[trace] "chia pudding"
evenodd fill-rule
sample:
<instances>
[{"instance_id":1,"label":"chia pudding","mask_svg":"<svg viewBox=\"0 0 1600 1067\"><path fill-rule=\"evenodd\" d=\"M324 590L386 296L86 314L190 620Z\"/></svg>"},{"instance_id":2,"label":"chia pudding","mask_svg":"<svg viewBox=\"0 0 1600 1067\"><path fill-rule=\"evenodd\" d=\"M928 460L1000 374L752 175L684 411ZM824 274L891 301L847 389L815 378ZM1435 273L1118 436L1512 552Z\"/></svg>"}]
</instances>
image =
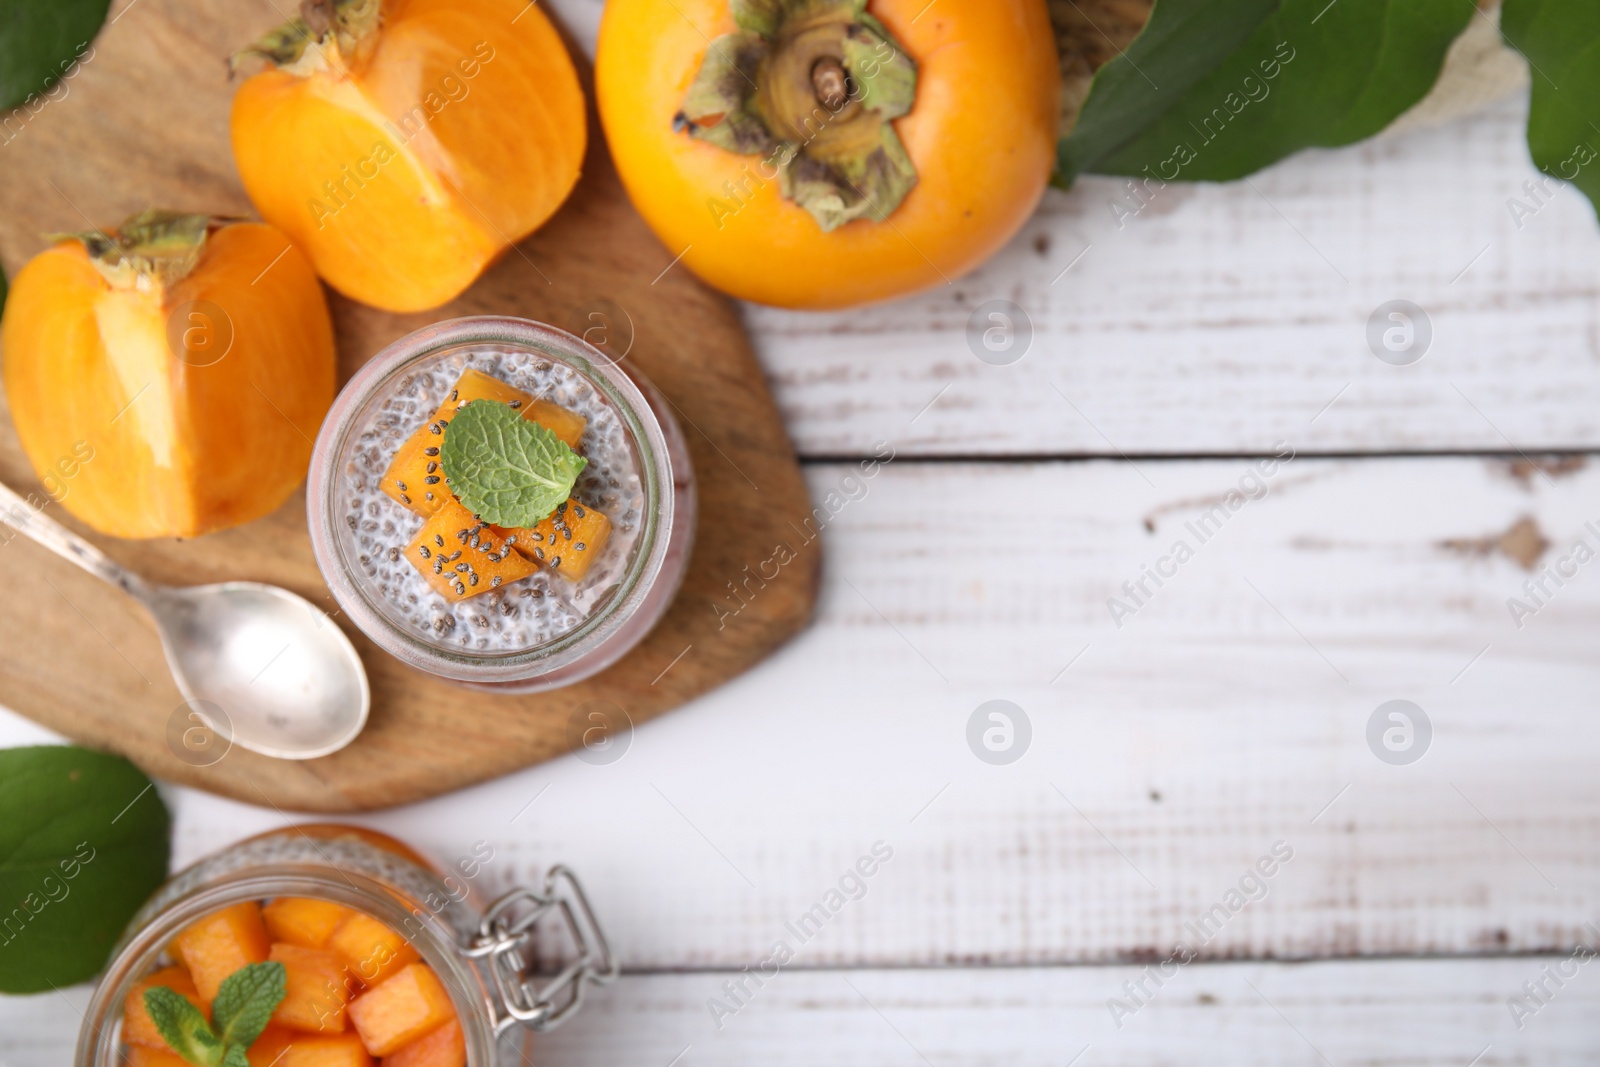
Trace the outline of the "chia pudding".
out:
<instances>
[{"instance_id":1,"label":"chia pudding","mask_svg":"<svg viewBox=\"0 0 1600 1067\"><path fill-rule=\"evenodd\" d=\"M571 367L539 353L473 346L452 352L427 367L408 374L351 429L356 446L347 469L342 546L382 598L388 616L430 643L482 651L520 651L540 646L569 632L616 587L637 539L644 501L636 457L620 419L596 387ZM433 589L404 552L426 520L384 492L379 483L397 452L449 397L454 385L469 368L586 420L576 452L588 460L572 492L573 498L609 518L612 531L581 580L573 583L545 565L526 578L453 603Z\"/></svg>"},{"instance_id":2,"label":"chia pudding","mask_svg":"<svg viewBox=\"0 0 1600 1067\"><path fill-rule=\"evenodd\" d=\"M314 555L336 599L368 637L404 663L450 679L492 689L531 691L569 684L618 660L664 613L685 571L694 525L694 484L681 434L658 393L575 336L522 319L480 318L441 322L393 343L359 371L337 398L316 444L307 496ZM526 516L565 496L548 517L502 528L475 514L450 489L441 452L453 421L463 428L492 414L512 436L534 436L567 463L566 473ZM450 447L473 438L469 428Z\"/></svg>"}]
</instances>

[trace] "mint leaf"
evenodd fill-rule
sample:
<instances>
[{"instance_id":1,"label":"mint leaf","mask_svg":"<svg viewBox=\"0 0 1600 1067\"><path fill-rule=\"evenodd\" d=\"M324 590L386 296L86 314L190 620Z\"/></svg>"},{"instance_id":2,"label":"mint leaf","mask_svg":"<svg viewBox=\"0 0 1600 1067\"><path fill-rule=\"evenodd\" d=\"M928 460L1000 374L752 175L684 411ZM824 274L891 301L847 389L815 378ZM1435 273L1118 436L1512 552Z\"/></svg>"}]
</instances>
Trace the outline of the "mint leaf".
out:
<instances>
[{"instance_id":1,"label":"mint leaf","mask_svg":"<svg viewBox=\"0 0 1600 1067\"><path fill-rule=\"evenodd\" d=\"M221 1063L220 1067L250 1067L246 1045L229 1045Z\"/></svg>"},{"instance_id":2,"label":"mint leaf","mask_svg":"<svg viewBox=\"0 0 1600 1067\"><path fill-rule=\"evenodd\" d=\"M187 999L170 988L155 985L144 993L145 1006L159 1033L174 1052L196 1067L217 1067L223 1060L224 1048L201 1012Z\"/></svg>"},{"instance_id":3,"label":"mint leaf","mask_svg":"<svg viewBox=\"0 0 1600 1067\"><path fill-rule=\"evenodd\" d=\"M135 911L164 879L168 866L170 818L160 796L148 778L123 758L72 746L40 746L0 750L0 994L43 992L88 980L98 972Z\"/></svg>"},{"instance_id":4,"label":"mint leaf","mask_svg":"<svg viewBox=\"0 0 1600 1067\"><path fill-rule=\"evenodd\" d=\"M229 1045L249 1046L259 1035L286 994L286 972L282 962L271 961L249 964L234 972L222 982L212 1006L213 1024L222 1041Z\"/></svg>"},{"instance_id":5,"label":"mint leaf","mask_svg":"<svg viewBox=\"0 0 1600 1067\"><path fill-rule=\"evenodd\" d=\"M448 423L441 449L440 461L450 488L468 509L490 523L511 527L530 526L549 516L570 495L576 478L588 463L544 426L525 418L507 404L480 399L463 404Z\"/></svg>"},{"instance_id":6,"label":"mint leaf","mask_svg":"<svg viewBox=\"0 0 1600 1067\"><path fill-rule=\"evenodd\" d=\"M1527 141L1534 163L1550 177L1572 183L1596 205L1600 205L1600 166L1595 162L1600 150L1600 19L1600 7L1591 0L1505 0L1501 25L1505 39L1528 58L1533 69ZM1520 229L1523 218L1534 213L1540 201L1516 197L1508 205Z\"/></svg>"}]
</instances>

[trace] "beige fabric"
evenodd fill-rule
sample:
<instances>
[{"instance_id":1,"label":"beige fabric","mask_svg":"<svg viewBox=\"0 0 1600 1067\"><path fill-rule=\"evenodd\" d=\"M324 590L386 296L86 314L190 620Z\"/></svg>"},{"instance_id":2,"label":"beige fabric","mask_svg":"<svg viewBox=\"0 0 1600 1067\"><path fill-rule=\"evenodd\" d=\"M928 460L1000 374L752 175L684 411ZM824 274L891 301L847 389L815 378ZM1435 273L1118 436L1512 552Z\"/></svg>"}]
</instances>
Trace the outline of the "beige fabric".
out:
<instances>
[{"instance_id":1,"label":"beige fabric","mask_svg":"<svg viewBox=\"0 0 1600 1067\"><path fill-rule=\"evenodd\" d=\"M1448 53L1439 80L1425 98L1398 118L1378 136L1383 136L1439 125L1464 116L1527 86L1529 78L1527 63L1519 54L1505 45L1499 31L1500 6L1497 0L1480 4L1485 10L1473 18L1467 29L1454 43Z\"/></svg>"}]
</instances>

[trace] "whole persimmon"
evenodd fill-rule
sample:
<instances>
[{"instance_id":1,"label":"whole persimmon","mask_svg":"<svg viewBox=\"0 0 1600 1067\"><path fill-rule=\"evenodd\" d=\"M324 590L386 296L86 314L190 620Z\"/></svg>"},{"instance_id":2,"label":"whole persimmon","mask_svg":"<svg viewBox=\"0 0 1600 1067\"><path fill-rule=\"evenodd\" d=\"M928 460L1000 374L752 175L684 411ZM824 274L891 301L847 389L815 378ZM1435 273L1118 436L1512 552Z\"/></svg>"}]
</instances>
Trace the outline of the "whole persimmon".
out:
<instances>
[{"instance_id":1,"label":"whole persimmon","mask_svg":"<svg viewBox=\"0 0 1600 1067\"><path fill-rule=\"evenodd\" d=\"M306 476L315 437L336 391L336 345L324 293L306 257L278 230L260 223L223 224L206 216L146 211L115 228L62 237L16 274L0 327L5 393L22 447L48 491L66 510L101 533L124 538L191 537L258 519L280 506Z\"/></svg>"},{"instance_id":2,"label":"whole persimmon","mask_svg":"<svg viewBox=\"0 0 1600 1067\"><path fill-rule=\"evenodd\" d=\"M981 263L1018 231L1042 197L1054 163L1059 109L1059 63L1045 0L608 0L601 23L596 68L598 105L612 155L633 202L673 255L713 286L748 300L795 308L841 307L889 298L950 281Z\"/></svg>"},{"instance_id":3,"label":"whole persimmon","mask_svg":"<svg viewBox=\"0 0 1600 1067\"><path fill-rule=\"evenodd\" d=\"M434 308L456 297L505 251L544 223L565 200L579 177L587 136L584 98L574 65L558 33L540 8L523 0L305 0L299 17L235 57L236 64L258 56L270 65L241 84L232 103L231 134L235 159L247 194L263 217L289 234L332 287L357 300L389 311L408 312Z\"/></svg>"}]
</instances>

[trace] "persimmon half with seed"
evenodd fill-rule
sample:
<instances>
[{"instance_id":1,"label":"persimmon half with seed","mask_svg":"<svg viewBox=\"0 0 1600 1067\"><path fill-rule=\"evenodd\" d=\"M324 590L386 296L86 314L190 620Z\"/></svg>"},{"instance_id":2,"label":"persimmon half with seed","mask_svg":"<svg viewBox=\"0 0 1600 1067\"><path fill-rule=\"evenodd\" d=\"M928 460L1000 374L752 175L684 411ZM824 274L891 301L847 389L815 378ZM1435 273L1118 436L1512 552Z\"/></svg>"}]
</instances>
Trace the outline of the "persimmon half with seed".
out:
<instances>
[{"instance_id":1,"label":"persimmon half with seed","mask_svg":"<svg viewBox=\"0 0 1600 1067\"><path fill-rule=\"evenodd\" d=\"M621 177L636 207L681 263L721 290L757 302L799 308L839 307L880 300L947 282L970 270L1004 244L1030 216L1042 195L1054 164L1061 74L1045 0L986 0L982 3L902 0L608 0L602 20L596 62L596 90L603 125Z\"/></svg>"},{"instance_id":2,"label":"persimmon half with seed","mask_svg":"<svg viewBox=\"0 0 1600 1067\"><path fill-rule=\"evenodd\" d=\"M336 369L335 341L324 293L307 258L273 227L257 223L223 224L206 216L147 211L113 230L64 236L25 265L15 278L0 326L4 385L14 423L29 460L65 509L101 533L124 538L190 537L252 521L278 508L305 477L318 428L334 397Z\"/></svg>"},{"instance_id":3,"label":"persimmon half with seed","mask_svg":"<svg viewBox=\"0 0 1600 1067\"><path fill-rule=\"evenodd\" d=\"M245 189L261 216L290 235L330 285L356 300L391 311L410 312L438 307L461 293L499 256L550 218L577 182L586 142L585 103L576 71L560 37L539 6L514 0L305 0L299 17L236 57L258 56L270 64L238 87L230 117L233 152Z\"/></svg>"}]
</instances>

